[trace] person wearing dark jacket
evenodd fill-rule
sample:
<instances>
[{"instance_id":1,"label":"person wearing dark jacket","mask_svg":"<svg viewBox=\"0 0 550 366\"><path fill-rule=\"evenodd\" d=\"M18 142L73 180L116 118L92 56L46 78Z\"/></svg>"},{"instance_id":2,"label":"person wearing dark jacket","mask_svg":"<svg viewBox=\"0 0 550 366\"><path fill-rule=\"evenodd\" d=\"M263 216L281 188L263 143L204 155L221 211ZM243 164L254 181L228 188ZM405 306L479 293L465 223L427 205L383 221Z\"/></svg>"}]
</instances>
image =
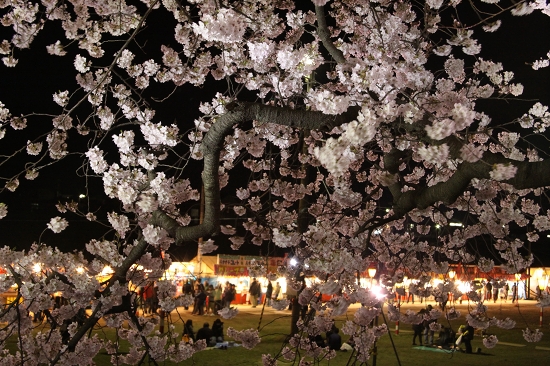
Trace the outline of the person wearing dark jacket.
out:
<instances>
[{"instance_id":1,"label":"person wearing dark jacket","mask_svg":"<svg viewBox=\"0 0 550 366\"><path fill-rule=\"evenodd\" d=\"M419 343L421 347L423 345L422 338L422 334L424 330L424 327L423 322L421 322L417 324L413 324L412 327L413 333L414 331L412 345L416 345L416 339L418 336ZM423 316L425 312L425 309L421 309L418 313L419 315Z\"/></svg>"},{"instance_id":2,"label":"person wearing dark jacket","mask_svg":"<svg viewBox=\"0 0 550 366\"><path fill-rule=\"evenodd\" d=\"M335 327L334 327L330 334L327 338L327 343L330 350L340 350L340 349L342 345L342 340L340 335L339 334L339 329Z\"/></svg>"},{"instance_id":3,"label":"person wearing dark jacket","mask_svg":"<svg viewBox=\"0 0 550 366\"><path fill-rule=\"evenodd\" d=\"M213 336L217 339L215 340L218 342L223 342L224 338L223 322L218 318L213 322L212 329Z\"/></svg>"},{"instance_id":4,"label":"person wearing dark jacket","mask_svg":"<svg viewBox=\"0 0 550 366\"><path fill-rule=\"evenodd\" d=\"M187 294L192 296L193 294L193 287L189 279L188 279L184 285L183 287L183 291L187 296ZM189 309L189 306L185 306L184 309L187 310Z\"/></svg>"},{"instance_id":5,"label":"person wearing dark jacket","mask_svg":"<svg viewBox=\"0 0 550 366\"><path fill-rule=\"evenodd\" d=\"M265 303L267 306L271 306L272 297L273 291L273 286L271 280L268 280L267 289L266 287Z\"/></svg>"},{"instance_id":6,"label":"person wearing dark jacket","mask_svg":"<svg viewBox=\"0 0 550 366\"><path fill-rule=\"evenodd\" d=\"M224 289L223 298L224 307L229 308L230 308L231 304L231 303L235 298L236 291L235 290L235 285L231 284L228 283L225 290Z\"/></svg>"},{"instance_id":7,"label":"person wearing dark jacket","mask_svg":"<svg viewBox=\"0 0 550 366\"><path fill-rule=\"evenodd\" d=\"M195 295L195 302L192 314L204 315L204 309L206 301L207 295L204 289L200 289L198 294Z\"/></svg>"},{"instance_id":8,"label":"person wearing dark jacket","mask_svg":"<svg viewBox=\"0 0 550 366\"><path fill-rule=\"evenodd\" d=\"M457 336L461 337L461 343L464 343L466 349L466 353L472 353L472 349L471 342L473 340L474 336L474 329L472 326L468 325L461 325L458 330Z\"/></svg>"},{"instance_id":9,"label":"person wearing dark jacket","mask_svg":"<svg viewBox=\"0 0 550 366\"><path fill-rule=\"evenodd\" d=\"M185 322L183 330L183 337L186 338L188 339L186 340L191 340L195 341L195 337L192 320L190 319L189 319Z\"/></svg>"},{"instance_id":10,"label":"person wearing dark jacket","mask_svg":"<svg viewBox=\"0 0 550 366\"><path fill-rule=\"evenodd\" d=\"M433 344L434 336L434 332L430 327L430 323L434 323L438 320L436 319L431 319L428 315L428 317L424 319L423 323L424 329L424 345L428 346L432 346ZM433 307L429 304L425 310L425 311L427 315L431 312L432 308Z\"/></svg>"},{"instance_id":11,"label":"person wearing dark jacket","mask_svg":"<svg viewBox=\"0 0 550 366\"><path fill-rule=\"evenodd\" d=\"M203 327L198 330L196 335L197 341L204 339L206 342L207 346L211 346L215 345L215 341L212 340L213 334L213 332L211 328L210 330L209 323L207 322L203 324Z\"/></svg>"},{"instance_id":12,"label":"person wearing dark jacket","mask_svg":"<svg viewBox=\"0 0 550 366\"><path fill-rule=\"evenodd\" d=\"M261 296L261 288L260 284L255 277L253 280L251 284L249 289L250 301L253 308L257 307L258 301L258 297Z\"/></svg>"}]
</instances>

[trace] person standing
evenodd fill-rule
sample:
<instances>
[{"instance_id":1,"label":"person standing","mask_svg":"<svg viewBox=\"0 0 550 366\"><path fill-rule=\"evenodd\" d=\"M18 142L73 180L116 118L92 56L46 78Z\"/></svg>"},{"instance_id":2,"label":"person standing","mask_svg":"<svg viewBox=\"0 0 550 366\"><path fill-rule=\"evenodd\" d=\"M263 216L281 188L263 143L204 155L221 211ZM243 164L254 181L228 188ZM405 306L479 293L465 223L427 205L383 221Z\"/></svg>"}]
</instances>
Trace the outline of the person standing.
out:
<instances>
[{"instance_id":1,"label":"person standing","mask_svg":"<svg viewBox=\"0 0 550 366\"><path fill-rule=\"evenodd\" d=\"M230 308L231 304L231 302L235 299L236 289L235 290L235 285L228 283L224 292L223 296L224 300L223 300L225 309L226 308Z\"/></svg>"},{"instance_id":2,"label":"person standing","mask_svg":"<svg viewBox=\"0 0 550 366\"><path fill-rule=\"evenodd\" d=\"M205 288L203 284L202 285L201 280L200 278L196 280L194 287L194 304L192 313L193 315L199 312L199 306L198 301L202 299L203 297L200 293L205 292ZM202 311L201 313L198 315L202 315ZM203 301L203 305L204 307L204 303Z\"/></svg>"},{"instance_id":3,"label":"person standing","mask_svg":"<svg viewBox=\"0 0 550 366\"><path fill-rule=\"evenodd\" d=\"M143 313L150 314L153 312L154 303L153 305L154 299L154 284L150 281L145 287L144 292L145 312Z\"/></svg>"},{"instance_id":4,"label":"person standing","mask_svg":"<svg viewBox=\"0 0 550 366\"><path fill-rule=\"evenodd\" d=\"M198 294L195 295L195 306L194 306L192 314L197 314L201 316L204 315L204 309L207 297L207 295L204 289L204 288L200 290L199 290Z\"/></svg>"},{"instance_id":5,"label":"person standing","mask_svg":"<svg viewBox=\"0 0 550 366\"><path fill-rule=\"evenodd\" d=\"M484 299L487 303L488 302L491 300L492 296L492 291L493 285L492 287L491 281L487 281L486 285L485 286L485 295Z\"/></svg>"},{"instance_id":6,"label":"person standing","mask_svg":"<svg viewBox=\"0 0 550 366\"><path fill-rule=\"evenodd\" d=\"M253 308L257 307L258 299L258 298L261 293L261 288L259 283L256 278L255 279L254 277L249 289L250 299Z\"/></svg>"},{"instance_id":7,"label":"person standing","mask_svg":"<svg viewBox=\"0 0 550 366\"><path fill-rule=\"evenodd\" d=\"M265 303L267 306L271 306L271 300L273 292L273 286L271 280L268 280L267 289L266 287Z\"/></svg>"},{"instance_id":8,"label":"person standing","mask_svg":"<svg viewBox=\"0 0 550 366\"><path fill-rule=\"evenodd\" d=\"M215 295L215 291L213 285L208 285L207 291L206 291L208 299L207 302L207 307L206 314L211 315L209 316L214 316L216 311L215 306L215 298L214 300Z\"/></svg>"},{"instance_id":9,"label":"person standing","mask_svg":"<svg viewBox=\"0 0 550 366\"><path fill-rule=\"evenodd\" d=\"M436 322L436 319L432 319L431 317L431 313L430 313L433 308L431 305L428 305L425 311L426 312L425 317L423 324L424 328L424 344L428 346L432 346L433 344L434 336L434 332L435 331L430 328L430 324Z\"/></svg>"},{"instance_id":10,"label":"person standing","mask_svg":"<svg viewBox=\"0 0 550 366\"><path fill-rule=\"evenodd\" d=\"M505 304L507 301L509 291L509 287L508 283L505 283L502 289L502 299L503 297Z\"/></svg>"},{"instance_id":11,"label":"person standing","mask_svg":"<svg viewBox=\"0 0 550 366\"><path fill-rule=\"evenodd\" d=\"M273 300L277 300L279 296L281 290L281 286L280 285L277 281L275 287L273 291L272 298Z\"/></svg>"},{"instance_id":12,"label":"person standing","mask_svg":"<svg viewBox=\"0 0 550 366\"><path fill-rule=\"evenodd\" d=\"M406 302L409 303L409 301L412 301L412 304L414 304L414 294L410 292L410 279L409 281L405 283L405 290L406 298Z\"/></svg>"},{"instance_id":13,"label":"person standing","mask_svg":"<svg viewBox=\"0 0 550 366\"><path fill-rule=\"evenodd\" d=\"M215 288L213 292L214 294L214 314L217 314L219 310L221 310L223 306L222 305L222 288L221 284L218 284Z\"/></svg>"},{"instance_id":14,"label":"person standing","mask_svg":"<svg viewBox=\"0 0 550 366\"><path fill-rule=\"evenodd\" d=\"M493 286L493 299L494 303L496 303L498 298L498 294L499 290L497 286L496 287L496 283L494 283Z\"/></svg>"},{"instance_id":15,"label":"person standing","mask_svg":"<svg viewBox=\"0 0 550 366\"><path fill-rule=\"evenodd\" d=\"M515 282L512 286L512 303L513 303L517 302L518 298L518 290L517 285Z\"/></svg>"},{"instance_id":16,"label":"person standing","mask_svg":"<svg viewBox=\"0 0 550 366\"><path fill-rule=\"evenodd\" d=\"M224 308L229 306L226 306L226 296L228 295L231 288L229 281L227 281L223 289L222 294L222 307Z\"/></svg>"},{"instance_id":17,"label":"person standing","mask_svg":"<svg viewBox=\"0 0 550 366\"><path fill-rule=\"evenodd\" d=\"M423 345L422 338L422 334L424 329L423 322L422 320L422 322L415 324L412 325L412 326L413 333L414 331L412 345L416 345L416 338L418 337L420 347L421 346ZM425 313L425 309L421 309L418 313L419 315L423 316Z\"/></svg>"},{"instance_id":18,"label":"person standing","mask_svg":"<svg viewBox=\"0 0 550 366\"><path fill-rule=\"evenodd\" d=\"M183 287L183 293L186 295L194 296L193 287L190 280L188 278L187 280ZM185 310L189 310L189 306L185 306L184 308Z\"/></svg>"}]
</instances>

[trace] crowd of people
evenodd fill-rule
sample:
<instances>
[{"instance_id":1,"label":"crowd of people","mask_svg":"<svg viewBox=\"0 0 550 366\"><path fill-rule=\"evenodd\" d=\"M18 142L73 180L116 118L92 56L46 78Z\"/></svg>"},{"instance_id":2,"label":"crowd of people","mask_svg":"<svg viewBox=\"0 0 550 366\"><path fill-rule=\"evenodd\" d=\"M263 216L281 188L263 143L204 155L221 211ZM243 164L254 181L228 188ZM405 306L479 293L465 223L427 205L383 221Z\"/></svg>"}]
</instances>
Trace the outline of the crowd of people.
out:
<instances>
[{"instance_id":1,"label":"crowd of people","mask_svg":"<svg viewBox=\"0 0 550 366\"><path fill-rule=\"evenodd\" d=\"M216 346L216 344L224 342L224 332L223 323L218 317L213 323L211 328L209 322L204 322L202 328L198 329L196 333L195 333L192 320L191 319L187 320L184 324L182 336L182 341L188 343L191 341L196 342L201 340L205 340L207 346L212 347Z\"/></svg>"},{"instance_id":2,"label":"crowd of people","mask_svg":"<svg viewBox=\"0 0 550 366\"><path fill-rule=\"evenodd\" d=\"M200 278L193 281L188 279L182 287L183 294L189 294L194 297L194 302L192 312L193 315L216 315L218 311L225 307L229 307L237 301L237 292L236 285L227 281L223 287L219 284L215 286L205 281L204 284ZM248 302L253 308L265 301L267 306L271 306L273 300L276 300L281 294L281 287L278 281L274 285L268 280L264 298L262 287L259 281L255 278L253 278L247 291L242 293L238 303L241 304Z\"/></svg>"},{"instance_id":3,"label":"crowd of people","mask_svg":"<svg viewBox=\"0 0 550 366\"><path fill-rule=\"evenodd\" d=\"M434 339L435 332L430 325L438 320L428 317L433 305L428 305L418 312L424 320L418 324L413 324L413 336L412 345L418 345L433 346L451 349L458 349L459 345L464 344L466 353L472 353L472 342L475 330L469 325L460 326L456 333L450 328L442 326L440 331L438 339ZM213 285L199 279L193 280L187 280L182 287L182 293L192 295L194 299L192 315L217 315L219 310L225 307L229 307L236 298L236 286L228 281L222 288L222 284ZM204 339L208 346L214 346L218 343L223 342L223 322L218 318L213 323L211 328L209 322L204 322L203 326L195 332L192 319L186 321L183 329L182 340L186 342ZM138 290L139 298L145 314L154 313L158 307L158 300L154 283L150 283ZM343 343L337 327L333 326L331 330L326 333L324 337L320 334L309 340L321 347L328 347L332 350L339 350L344 349L345 343ZM257 279L253 278L248 289L248 299L251 306L255 307L262 302L262 287ZM281 293L281 287L278 282L274 285L268 280L265 292L265 305L270 306L273 300L278 298ZM488 282L483 287L485 301L496 301L500 292L493 291L492 283ZM517 288L512 287L512 302L517 301ZM504 288L504 294L509 289Z\"/></svg>"},{"instance_id":4,"label":"crowd of people","mask_svg":"<svg viewBox=\"0 0 550 366\"><path fill-rule=\"evenodd\" d=\"M190 295L194 299L191 311L193 315L207 315L212 316L217 315L219 310L229 307L233 304L239 303L240 304L249 303L253 308L265 301L267 306L271 306L273 300L275 300L281 295L281 287L278 281L274 285L268 279L264 298L261 283L254 277L246 291L241 291L238 300L236 285L227 281L224 285L220 284L213 285L206 280L198 279L188 279L178 284L178 294ZM159 301L157 293L158 290L155 281L151 281L137 288L137 310L141 310L144 315L156 314L159 307ZM188 306L184 310L190 310Z\"/></svg>"},{"instance_id":5,"label":"crowd of people","mask_svg":"<svg viewBox=\"0 0 550 366\"><path fill-rule=\"evenodd\" d=\"M510 287L507 282L503 286L499 286L495 281L485 281L482 293L482 297L485 302L491 302L496 303L499 298L505 302L509 299ZM516 283L513 283L511 288L512 294L511 293L512 304L518 300L518 287Z\"/></svg>"},{"instance_id":6,"label":"crowd of people","mask_svg":"<svg viewBox=\"0 0 550 366\"><path fill-rule=\"evenodd\" d=\"M417 345L417 339L420 346L433 346L446 349L451 349L455 350L459 349L460 345L464 344L465 348L465 353L472 353L472 348L471 341L473 340L475 331L473 327L469 325L461 325L456 333L449 327L441 326L437 340L434 340L434 334L435 332L430 325L438 320L430 318L429 314L432 309L432 305L429 305L425 308L421 309L418 313L423 318L422 322L412 325L413 333L412 345Z\"/></svg>"},{"instance_id":7,"label":"crowd of people","mask_svg":"<svg viewBox=\"0 0 550 366\"><path fill-rule=\"evenodd\" d=\"M188 279L183 288L184 294L188 294L194 297L194 302L192 312L193 315L208 315L213 316L217 314L219 310L225 307L229 307L235 298L236 292L234 284L227 282L223 288L221 284L215 286L205 281L203 284L201 279L197 279L194 284Z\"/></svg>"}]
</instances>

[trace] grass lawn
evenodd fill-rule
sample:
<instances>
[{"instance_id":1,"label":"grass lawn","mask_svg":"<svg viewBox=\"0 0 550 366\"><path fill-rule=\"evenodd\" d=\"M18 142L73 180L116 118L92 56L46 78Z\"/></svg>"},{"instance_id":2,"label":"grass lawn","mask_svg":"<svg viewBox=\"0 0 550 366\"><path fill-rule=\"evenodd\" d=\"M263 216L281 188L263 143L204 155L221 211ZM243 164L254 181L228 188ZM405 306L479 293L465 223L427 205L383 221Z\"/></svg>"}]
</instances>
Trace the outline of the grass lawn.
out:
<instances>
[{"instance_id":1,"label":"grass lawn","mask_svg":"<svg viewBox=\"0 0 550 366\"><path fill-rule=\"evenodd\" d=\"M548 321L545 317L541 331L546 333L540 343L528 343L523 339L522 332L528 325L533 329L539 328L539 308L535 307L535 301L523 301L519 307L515 307L510 304L489 304L489 315L499 318L510 317L517 322L515 329L507 330L492 327L488 329L488 333L497 335L499 342L495 348L489 350L483 346L481 337L476 335L472 343L474 353L477 347L482 349L482 354L467 354L459 352L447 352L433 348L417 349L412 346L412 331L410 325L401 324L399 334L395 333L395 323L388 323L391 334L383 336L377 344L376 366L405 365L416 366L452 364L474 366L481 365L486 366L525 365L546 364L550 358L550 331ZM290 311L276 312L269 308L262 316L260 307L253 309L248 305L239 306L240 313L233 319L223 320L225 332L229 326L239 330L255 328L260 324L262 341L252 350L236 347L225 350L209 349L196 353L192 358L182 362L177 365L225 366L230 365L261 365L261 355L267 353L274 355L278 353L284 340L290 329ZM180 314L171 314L177 332L181 334L182 320L193 319L195 332L206 322L212 323L216 317L191 315L190 311L180 310ZM336 359L321 362L320 365L344 366L354 364L349 362L351 352L338 352ZM462 312L461 320L450 322L455 332L464 321L464 316L467 312L467 304L457 305L458 310ZM95 359L97 365L112 365L110 356L102 351ZM335 319L339 328L348 319L353 319L354 306L346 315ZM425 304L402 304L401 311L411 309L418 312ZM101 330L101 335L114 339L114 332L110 330ZM446 326L450 325L442 318L438 321ZM164 362L160 365L175 365L171 362ZM348 337L341 333L344 342ZM367 365L373 365L372 357ZM378 322L383 323L382 316ZM283 365L289 363L278 362Z\"/></svg>"},{"instance_id":2,"label":"grass lawn","mask_svg":"<svg viewBox=\"0 0 550 366\"><path fill-rule=\"evenodd\" d=\"M472 343L474 351L478 347L482 349L482 354L467 354L459 352L447 352L433 348L417 349L412 346L412 333L410 325L401 324L399 334L395 334L395 323L388 324L392 333L381 338L377 345L376 366L395 365L425 366L428 362L433 365L441 365L450 364L475 366L504 365L523 365L546 364L550 358L550 331L548 322L545 318L541 331L547 333L539 343L528 343L523 339L522 330L529 325L532 329L539 328L539 308L535 307L535 301L523 301L519 307L515 307L510 304L489 304L489 314L498 318L510 317L517 322L515 329L507 330L492 327L488 329L488 333L497 335L499 342L494 349L488 349L483 346L481 337L476 335ZM267 353L274 355L279 352L290 326L290 311L275 312L269 308L262 316L260 308L253 309L248 306L239 306L240 312L237 317L224 321L225 331L229 327L239 329L257 328L261 320L261 330L262 342L252 350L236 347L225 350L216 349L206 350L195 354L193 358L182 362L178 365L224 366L229 365L261 365L261 355ZM339 352L334 360L322 362L321 365L347 366L352 352ZM196 331L206 321L211 324L216 317L192 316L190 312L181 311L182 319L192 318ZM467 304L457 305L458 310L462 312L461 320L451 322L453 329L457 330L460 324L464 323L464 316L467 312ZM354 307L346 315L336 319L338 328L346 319L353 319ZM404 311L410 308L418 312L425 304L405 304L400 308ZM98 355L97 360L98 365L111 365L108 355ZM180 332L181 323L176 323L176 330ZM440 319L441 324L449 325L444 319ZM348 337L342 334L344 342ZM175 365L166 361L165 365ZM373 365L372 358L368 364ZM395 346L395 353L392 341Z\"/></svg>"}]
</instances>

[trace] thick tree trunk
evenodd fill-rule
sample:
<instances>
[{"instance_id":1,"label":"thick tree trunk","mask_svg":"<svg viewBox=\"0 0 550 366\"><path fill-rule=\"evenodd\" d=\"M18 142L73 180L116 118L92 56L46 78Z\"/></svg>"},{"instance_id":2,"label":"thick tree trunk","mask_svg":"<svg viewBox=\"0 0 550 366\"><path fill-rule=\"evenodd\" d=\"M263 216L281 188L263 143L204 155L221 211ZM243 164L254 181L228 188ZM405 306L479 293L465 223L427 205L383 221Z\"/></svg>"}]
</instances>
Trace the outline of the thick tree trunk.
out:
<instances>
[{"instance_id":1,"label":"thick tree trunk","mask_svg":"<svg viewBox=\"0 0 550 366\"><path fill-rule=\"evenodd\" d=\"M311 216L308 211L310 204L305 197L299 200L297 224L297 229L299 233L305 233L308 229ZM297 324L300 318L300 314L302 313L302 305L298 301L301 291L298 291L296 300L292 307L291 320L291 336L298 333L299 331ZM301 179L301 184L304 186L308 185L313 179L314 173L309 167L305 166L306 172L305 177ZM302 135L300 141L302 145L302 153L307 153L307 150L304 144L304 140L309 134L309 130L306 130ZM305 246L303 242L300 245ZM300 276L299 272L296 276Z\"/></svg>"}]
</instances>

